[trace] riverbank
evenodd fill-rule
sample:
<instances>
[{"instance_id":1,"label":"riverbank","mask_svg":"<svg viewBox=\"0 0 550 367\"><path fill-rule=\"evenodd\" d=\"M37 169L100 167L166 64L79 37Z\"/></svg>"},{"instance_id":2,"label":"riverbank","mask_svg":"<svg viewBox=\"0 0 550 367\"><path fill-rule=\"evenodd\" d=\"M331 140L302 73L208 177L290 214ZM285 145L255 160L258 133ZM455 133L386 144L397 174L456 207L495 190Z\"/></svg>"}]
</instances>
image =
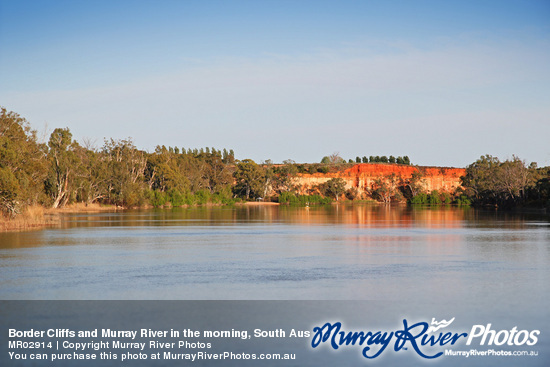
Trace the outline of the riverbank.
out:
<instances>
[{"instance_id":1,"label":"riverbank","mask_svg":"<svg viewBox=\"0 0 550 367\"><path fill-rule=\"evenodd\" d=\"M70 204L61 208L52 209L47 209L48 214L49 213L86 213L101 212L110 211L125 210L126 208L114 205L104 205L96 203L89 204L81 203L73 203L75 204Z\"/></svg>"},{"instance_id":2,"label":"riverbank","mask_svg":"<svg viewBox=\"0 0 550 367\"><path fill-rule=\"evenodd\" d=\"M252 206L277 206L281 204L277 202L261 202L255 201L257 202L245 202L235 205Z\"/></svg>"},{"instance_id":3,"label":"riverbank","mask_svg":"<svg viewBox=\"0 0 550 367\"><path fill-rule=\"evenodd\" d=\"M60 222L58 217L53 214L48 212L48 210L40 206L31 206L24 209L25 210L14 218L9 218L4 216L0 216L0 232L17 231L23 231L36 230L58 225Z\"/></svg>"},{"instance_id":4,"label":"riverbank","mask_svg":"<svg viewBox=\"0 0 550 367\"><path fill-rule=\"evenodd\" d=\"M0 232L9 232L38 230L50 227L58 226L61 222L58 214L67 213L88 213L123 210L122 208L112 205L108 205L76 203L62 208L45 208L39 205L26 207L22 212L14 218L9 218L4 216L0 216Z\"/></svg>"}]
</instances>

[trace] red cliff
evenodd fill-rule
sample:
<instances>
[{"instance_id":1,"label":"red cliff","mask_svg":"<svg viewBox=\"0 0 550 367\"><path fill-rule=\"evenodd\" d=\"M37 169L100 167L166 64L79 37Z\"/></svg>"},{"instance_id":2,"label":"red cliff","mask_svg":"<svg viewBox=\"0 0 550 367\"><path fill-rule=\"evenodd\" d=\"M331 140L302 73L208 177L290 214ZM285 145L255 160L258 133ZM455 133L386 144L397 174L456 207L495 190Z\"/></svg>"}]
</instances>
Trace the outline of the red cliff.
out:
<instances>
[{"instance_id":1,"label":"red cliff","mask_svg":"<svg viewBox=\"0 0 550 367\"><path fill-rule=\"evenodd\" d=\"M377 180L383 180L393 176L402 182L408 182L411 178L414 172L420 172L423 186L423 191L430 192L434 190L451 193L461 186L460 177L465 175L465 169L461 168L433 167L425 167L391 164L366 163L364 164L357 164L352 167L342 171L330 173L299 174L296 182L302 193L306 193L308 190L333 178L341 178L345 180L346 184L346 189L355 188L361 193L372 190Z\"/></svg>"}]
</instances>

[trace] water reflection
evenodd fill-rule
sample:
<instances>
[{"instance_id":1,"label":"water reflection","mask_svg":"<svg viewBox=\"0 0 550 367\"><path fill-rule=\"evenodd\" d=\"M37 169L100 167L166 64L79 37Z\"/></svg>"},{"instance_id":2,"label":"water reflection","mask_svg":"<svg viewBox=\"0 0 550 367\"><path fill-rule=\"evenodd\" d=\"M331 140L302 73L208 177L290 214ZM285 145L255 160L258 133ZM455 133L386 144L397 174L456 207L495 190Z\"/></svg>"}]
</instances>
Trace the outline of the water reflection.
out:
<instances>
[{"instance_id":1,"label":"water reflection","mask_svg":"<svg viewBox=\"0 0 550 367\"><path fill-rule=\"evenodd\" d=\"M307 225L348 225L352 227L381 228L461 228L472 225L478 228L492 228L498 227L522 229L528 223L532 225L539 221L538 225L549 226L548 216L524 215L473 210L469 208L441 207L433 208L423 207L368 205L326 205L307 208L282 206L247 206L232 208L183 208L148 210L132 210L123 212L78 214L62 214L61 228L90 227L108 227L177 226L202 225L210 226L249 223L273 224L277 223ZM1 244L18 242L17 233L0 233ZM24 237L30 237L27 233Z\"/></svg>"},{"instance_id":2,"label":"water reflection","mask_svg":"<svg viewBox=\"0 0 550 367\"><path fill-rule=\"evenodd\" d=\"M473 213L469 209L445 208L432 209L428 208L412 208L405 206L349 205L327 205L307 208L302 207L274 206L248 206L232 208L195 208L187 209L183 208L117 212L113 213L67 214L62 215L62 228L86 227L153 226L212 225L262 222L270 224L275 223L325 225L343 224L366 227L439 227L444 228L461 227L464 220L470 218Z\"/></svg>"},{"instance_id":3,"label":"water reflection","mask_svg":"<svg viewBox=\"0 0 550 367\"><path fill-rule=\"evenodd\" d=\"M506 214L451 207L429 208L392 207L369 205L332 205L305 208L263 206L129 211L125 212L63 215L62 228L39 231L0 234L0 298L9 299L389 299L421 299L428 294L432 300L474 300L486 297L488 302L495 302L502 297L520 299L533 296L546 305L550 281L549 217Z\"/></svg>"}]
</instances>

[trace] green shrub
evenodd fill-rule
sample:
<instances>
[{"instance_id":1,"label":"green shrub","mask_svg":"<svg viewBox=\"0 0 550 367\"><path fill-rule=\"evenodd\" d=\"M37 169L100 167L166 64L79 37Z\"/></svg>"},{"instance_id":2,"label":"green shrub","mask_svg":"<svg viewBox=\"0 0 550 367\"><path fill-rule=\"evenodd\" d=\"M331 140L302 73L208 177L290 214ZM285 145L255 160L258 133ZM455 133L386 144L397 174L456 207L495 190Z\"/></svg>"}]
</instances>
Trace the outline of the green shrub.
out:
<instances>
[{"instance_id":1,"label":"green shrub","mask_svg":"<svg viewBox=\"0 0 550 367\"><path fill-rule=\"evenodd\" d=\"M165 193L159 190L148 191L148 195L149 203L154 207L160 207L162 206L167 202Z\"/></svg>"},{"instance_id":2,"label":"green shrub","mask_svg":"<svg viewBox=\"0 0 550 367\"><path fill-rule=\"evenodd\" d=\"M236 201L232 196L231 186L226 186L221 189L212 196L211 199L212 202L217 204L228 205L234 205Z\"/></svg>"},{"instance_id":3,"label":"green shrub","mask_svg":"<svg viewBox=\"0 0 550 367\"><path fill-rule=\"evenodd\" d=\"M122 202L124 206L129 207L137 207L144 206L148 201L148 192L142 188L139 184L135 183L134 184L130 184L126 186L126 190L122 194Z\"/></svg>"},{"instance_id":4,"label":"green shrub","mask_svg":"<svg viewBox=\"0 0 550 367\"><path fill-rule=\"evenodd\" d=\"M279 203L283 203L288 204L292 202L296 201L296 196L291 192L282 192L279 196L278 201Z\"/></svg>"},{"instance_id":5,"label":"green shrub","mask_svg":"<svg viewBox=\"0 0 550 367\"><path fill-rule=\"evenodd\" d=\"M287 204L292 205L303 206L313 204L330 204L332 201L332 199L324 197L320 195L296 195L291 192L284 192L280 194L278 201L282 204Z\"/></svg>"},{"instance_id":6,"label":"green shrub","mask_svg":"<svg viewBox=\"0 0 550 367\"><path fill-rule=\"evenodd\" d=\"M201 189L194 194L195 198L195 202L200 205L203 205L209 202L211 195L209 191L205 189Z\"/></svg>"},{"instance_id":7,"label":"green shrub","mask_svg":"<svg viewBox=\"0 0 550 367\"><path fill-rule=\"evenodd\" d=\"M442 201L441 200L439 192L437 190L433 190L429 196L428 194L428 203L432 205L441 204Z\"/></svg>"},{"instance_id":8,"label":"green shrub","mask_svg":"<svg viewBox=\"0 0 550 367\"><path fill-rule=\"evenodd\" d=\"M446 192L442 194L442 202L446 204L450 204L452 201L451 197L449 193Z\"/></svg>"},{"instance_id":9,"label":"green shrub","mask_svg":"<svg viewBox=\"0 0 550 367\"><path fill-rule=\"evenodd\" d=\"M167 196L168 200L172 205L173 206L183 206L185 203L185 195L178 191L179 190L172 189L168 191Z\"/></svg>"},{"instance_id":10,"label":"green shrub","mask_svg":"<svg viewBox=\"0 0 550 367\"><path fill-rule=\"evenodd\" d=\"M460 195L455 201L456 204L462 206L469 206L471 205L471 201L469 199L466 195Z\"/></svg>"},{"instance_id":11,"label":"green shrub","mask_svg":"<svg viewBox=\"0 0 550 367\"><path fill-rule=\"evenodd\" d=\"M427 204L428 202L428 195L425 193L420 193L410 199L410 203L413 204Z\"/></svg>"}]
</instances>

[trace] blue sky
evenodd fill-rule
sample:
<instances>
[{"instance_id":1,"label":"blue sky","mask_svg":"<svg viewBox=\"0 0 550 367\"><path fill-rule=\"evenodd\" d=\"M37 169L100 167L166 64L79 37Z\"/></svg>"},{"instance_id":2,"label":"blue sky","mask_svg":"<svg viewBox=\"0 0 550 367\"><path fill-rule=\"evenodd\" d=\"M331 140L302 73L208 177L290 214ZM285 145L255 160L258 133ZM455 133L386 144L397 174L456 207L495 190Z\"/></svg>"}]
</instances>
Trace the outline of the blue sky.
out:
<instances>
[{"instance_id":1,"label":"blue sky","mask_svg":"<svg viewBox=\"0 0 550 367\"><path fill-rule=\"evenodd\" d=\"M57 127L69 127L77 141L87 138L100 147L104 138L133 138L137 147L151 151L157 146L233 148L240 159L315 162L336 151L347 159L365 155L408 155L416 164L464 167L486 153L505 159L515 156L550 166L550 1L180 1L172 0L142 1L50 1L0 0L0 105L25 117L36 130L49 132Z\"/></svg>"}]
</instances>

